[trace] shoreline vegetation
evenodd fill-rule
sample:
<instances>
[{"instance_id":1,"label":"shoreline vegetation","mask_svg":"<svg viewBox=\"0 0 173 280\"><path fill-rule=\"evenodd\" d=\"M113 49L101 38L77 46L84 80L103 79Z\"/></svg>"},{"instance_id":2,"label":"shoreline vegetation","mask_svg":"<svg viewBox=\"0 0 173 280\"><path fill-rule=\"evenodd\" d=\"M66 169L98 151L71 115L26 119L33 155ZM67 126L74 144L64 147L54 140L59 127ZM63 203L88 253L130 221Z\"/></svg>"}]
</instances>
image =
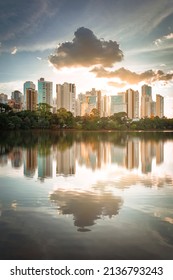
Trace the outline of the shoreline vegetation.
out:
<instances>
[{"instance_id":1,"label":"shoreline vegetation","mask_svg":"<svg viewBox=\"0 0 173 280\"><path fill-rule=\"evenodd\" d=\"M86 114L85 116L78 116L74 117L72 113L63 108L58 109L56 113L51 113L51 106L45 103L38 104L37 110L33 111L27 111L14 112L9 106L4 104L0 104L0 130L22 130L39 129L46 130L46 129L58 131L60 130L79 131L99 131L103 132L114 131L173 131L173 118L165 118L167 117L160 118L157 116L149 118L147 117L139 119L129 119L126 113L122 112L116 113L108 117L100 117L97 109L93 109L90 114Z\"/></svg>"}]
</instances>

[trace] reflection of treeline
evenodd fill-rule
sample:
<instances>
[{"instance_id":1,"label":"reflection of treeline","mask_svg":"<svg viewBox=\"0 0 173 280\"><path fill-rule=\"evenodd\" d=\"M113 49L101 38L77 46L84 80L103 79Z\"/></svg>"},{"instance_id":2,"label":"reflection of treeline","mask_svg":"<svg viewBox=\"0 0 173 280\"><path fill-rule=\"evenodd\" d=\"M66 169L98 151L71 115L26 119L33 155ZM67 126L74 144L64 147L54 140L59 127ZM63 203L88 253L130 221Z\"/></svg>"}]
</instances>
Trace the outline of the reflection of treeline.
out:
<instances>
[{"instance_id":1,"label":"reflection of treeline","mask_svg":"<svg viewBox=\"0 0 173 280\"><path fill-rule=\"evenodd\" d=\"M38 146L41 148L47 146L45 147L50 147L53 145L57 145L57 144L61 145L61 143L65 142L67 146L72 146L72 145L74 141L74 135L76 134L65 133L62 131L41 130L33 130L27 131L18 130L14 131L5 131L1 132L0 143L0 145L11 147L21 147L26 148Z\"/></svg>"},{"instance_id":2,"label":"reflection of treeline","mask_svg":"<svg viewBox=\"0 0 173 280\"><path fill-rule=\"evenodd\" d=\"M173 132L169 131L140 131L136 132L128 132L128 140L130 136L133 139L135 137L139 138L140 140L149 141L154 140L152 141L158 142L162 140L162 141L171 140L173 139Z\"/></svg>"},{"instance_id":3,"label":"reflection of treeline","mask_svg":"<svg viewBox=\"0 0 173 280\"><path fill-rule=\"evenodd\" d=\"M118 131L114 132L109 132L79 131L59 130L61 131L45 130L35 130L25 131L17 130L15 131L5 131L1 132L0 142L0 146L3 147L3 153L7 153L14 147L32 148L37 147L41 154L45 153L47 154L51 147L55 146L58 150L63 151L73 146L74 142L79 143L92 143L96 145L100 143L108 142L113 144L117 146L125 146L129 139L137 138L140 140L152 140L157 142L161 140L169 140L173 139L173 133L171 132L143 132L122 132Z\"/></svg>"},{"instance_id":4,"label":"reflection of treeline","mask_svg":"<svg viewBox=\"0 0 173 280\"><path fill-rule=\"evenodd\" d=\"M173 119L161 118L157 117L149 118L145 118L138 120L130 120L125 112L116 113L109 117L100 117L97 109L93 109L89 115L81 116L74 117L72 113L63 108L58 109L56 113L51 113L51 106L45 103L40 103L36 111L28 111L14 112L7 107L1 108L4 110L0 110L0 130L33 129L52 129L56 130L74 128L72 129L85 130L116 130L120 131L137 130L169 130L173 129Z\"/></svg>"},{"instance_id":5,"label":"reflection of treeline","mask_svg":"<svg viewBox=\"0 0 173 280\"><path fill-rule=\"evenodd\" d=\"M109 142L119 146L124 146L127 140L127 133L125 132L118 132L120 131L112 132L105 131L103 132L98 132L85 131L81 132L77 132L76 134L75 141L79 143L82 142L86 143L90 143Z\"/></svg>"}]
</instances>

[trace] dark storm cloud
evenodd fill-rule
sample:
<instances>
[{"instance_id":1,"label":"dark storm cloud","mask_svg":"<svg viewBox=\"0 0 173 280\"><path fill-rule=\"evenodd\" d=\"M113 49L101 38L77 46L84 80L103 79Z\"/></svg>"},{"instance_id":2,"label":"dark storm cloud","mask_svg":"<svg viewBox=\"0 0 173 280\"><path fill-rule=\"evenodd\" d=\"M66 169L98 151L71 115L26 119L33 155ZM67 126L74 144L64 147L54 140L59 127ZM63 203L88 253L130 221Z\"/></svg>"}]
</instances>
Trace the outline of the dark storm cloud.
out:
<instances>
[{"instance_id":1,"label":"dark storm cloud","mask_svg":"<svg viewBox=\"0 0 173 280\"><path fill-rule=\"evenodd\" d=\"M117 69L119 70L109 71L107 70L103 67L96 67L91 70L98 78L118 78L125 82L129 83L130 84L136 84L143 81L148 82L164 81L168 81L173 79L173 73L165 73L161 70L153 71L154 70L149 70L139 74L135 72L133 72L127 69L123 68Z\"/></svg>"},{"instance_id":2,"label":"dark storm cloud","mask_svg":"<svg viewBox=\"0 0 173 280\"><path fill-rule=\"evenodd\" d=\"M98 39L94 33L88 28L80 27L74 34L74 38L71 42L67 42L63 43L56 49L54 54L50 56L50 62L58 69L65 67L89 67L95 65L101 65L105 67L111 67L114 63L122 61L123 57L123 53L121 49L120 51L119 44L115 41L111 41L113 40L106 41L103 39Z\"/></svg>"}]
</instances>

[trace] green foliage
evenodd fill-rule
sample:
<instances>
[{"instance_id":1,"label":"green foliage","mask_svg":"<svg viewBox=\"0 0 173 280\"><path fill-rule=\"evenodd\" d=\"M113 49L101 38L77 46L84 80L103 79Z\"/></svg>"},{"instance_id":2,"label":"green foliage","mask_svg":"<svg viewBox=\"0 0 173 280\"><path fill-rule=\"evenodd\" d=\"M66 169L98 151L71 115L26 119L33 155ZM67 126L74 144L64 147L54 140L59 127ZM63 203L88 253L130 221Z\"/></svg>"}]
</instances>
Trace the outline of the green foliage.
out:
<instances>
[{"instance_id":1,"label":"green foliage","mask_svg":"<svg viewBox=\"0 0 173 280\"><path fill-rule=\"evenodd\" d=\"M73 128L75 125L75 120L73 115L69 110L68 112L65 108L61 108L57 110L57 123L60 128Z\"/></svg>"},{"instance_id":2,"label":"green foliage","mask_svg":"<svg viewBox=\"0 0 173 280\"><path fill-rule=\"evenodd\" d=\"M0 113L7 113L13 109L7 104L0 103Z\"/></svg>"},{"instance_id":3,"label":"green foliage","mask_svg":"<svg viewBox=\"0 0 173 280\"><path fill-rule=\"evenodd\" d=\"M173 130L173 119L161 118L157 117L151 118L143 118L137 121L134 121L127 118L127 114L123 112L117 113L109 117L99 117L98 110L94 108L89 115L81 116L74 117L72 113L64 108L57 109L57 113L53 113L50 111L52 107L44 103L40 103L37 111L28 111L14 112L10 110L8 111L1 111L0 116L0 129L3 130L30 129L32 128L51 129L55 130L64 129L70 129L74 128L80 130L118 130L122 131L133 130ZM0 108L4 108L3 106Z\"/></svg>"}]
</instances>

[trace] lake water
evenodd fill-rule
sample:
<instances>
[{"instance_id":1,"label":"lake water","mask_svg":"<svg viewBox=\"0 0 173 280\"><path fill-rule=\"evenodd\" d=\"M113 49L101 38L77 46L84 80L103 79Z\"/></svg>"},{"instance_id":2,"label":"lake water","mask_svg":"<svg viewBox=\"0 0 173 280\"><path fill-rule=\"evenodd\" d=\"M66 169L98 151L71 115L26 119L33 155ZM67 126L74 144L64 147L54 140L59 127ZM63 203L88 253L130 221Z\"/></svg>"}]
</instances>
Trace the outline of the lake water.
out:
<instances>
[{"instance_id":1,"label":"lake water","mask_svg":"<svg viewBox=\"0 0 173 280\"><path fill-rule=\"evenodd\" d=\"M135 133L107 132L53 132L47 131L21 132L1 132L0 141L0 259L121 259L173 259L173 132L139 132Z\"/></svg>"}]
</instances>

